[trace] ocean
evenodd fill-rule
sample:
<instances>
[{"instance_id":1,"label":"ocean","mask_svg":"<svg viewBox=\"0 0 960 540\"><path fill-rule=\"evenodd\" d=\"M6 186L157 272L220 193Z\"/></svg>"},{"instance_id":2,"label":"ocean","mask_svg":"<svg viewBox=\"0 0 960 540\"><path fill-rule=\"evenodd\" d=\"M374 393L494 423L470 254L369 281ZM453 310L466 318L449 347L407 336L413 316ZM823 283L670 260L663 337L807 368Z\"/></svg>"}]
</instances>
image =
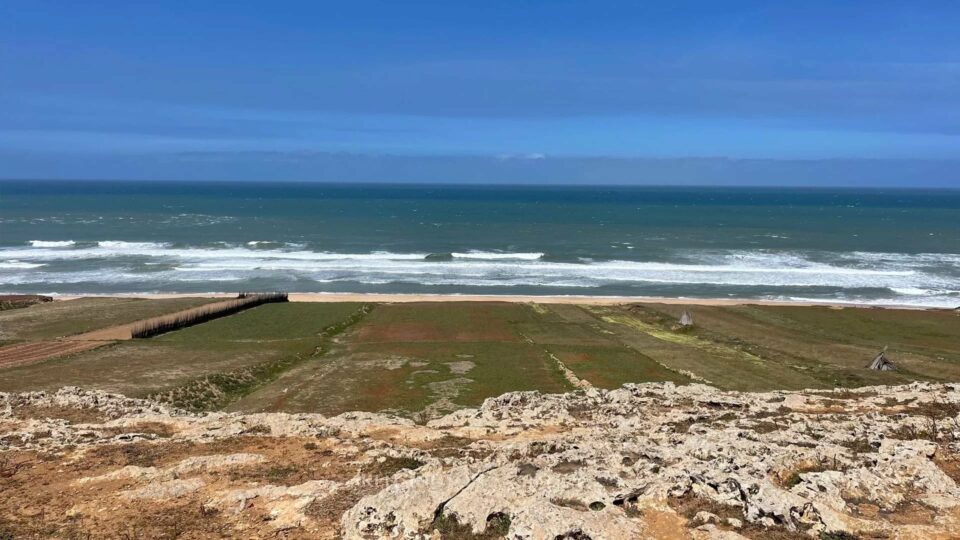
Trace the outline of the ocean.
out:
<instances>
[{"instance_id":1,"label":"ocean","mask_svg":"<svg viewBox=\"0 0 960 540\"><path fill-rule=\"evenodd\" d=\"M902 190L747 188L461 186L449 185L350 185L295 183L0 181L0 292L58 294L254 291L637 296L707 298L740 298L947 307L960 307L960 190Z\"/></svg>"}]
</instances>

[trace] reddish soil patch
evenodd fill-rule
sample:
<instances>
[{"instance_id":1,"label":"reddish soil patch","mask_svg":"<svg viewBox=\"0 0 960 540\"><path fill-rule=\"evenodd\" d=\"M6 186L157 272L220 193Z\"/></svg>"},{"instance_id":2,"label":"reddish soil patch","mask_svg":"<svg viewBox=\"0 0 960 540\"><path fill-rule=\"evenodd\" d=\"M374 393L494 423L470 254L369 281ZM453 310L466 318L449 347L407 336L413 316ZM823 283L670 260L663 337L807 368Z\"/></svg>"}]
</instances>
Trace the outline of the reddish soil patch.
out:
<instances>
[{"instance_id":1,"label":"reddish soil patch","mask_svg":"<svg viewBox=\"0 0 960 540\"><path fill-rule=\"evenodd\" d=\"M515 315L513 306L473 304L466 306L450 303L444 305L420 303L416 304L392 305L380 307L372 318L365 322L357 331L357 342L514 342L520 340L519 336L511 329L509 321Z\"/></svg>"},{"instance_id":2,"label":"reddish soil patch","mask_svg":"<svg viewBox=\"0 0 960 540\"><path fill-rule=\"evenodd\" d=\"M948 476L956 482L960 484L960 455L949 453L942 448L939 449L934 457L935 464Z\"/></svg>"},{"instance_id":3,"label":"reddish soil patch","mask_svg":"<svg viewBox=\"0 0 960 540\"><path fill-rule=\"evenodd\" d=\"M361 466L354 455L343 455L332 440L295 437L286 438L238 437L204 444L198 443L164 441L109 445L72 451L64 455L43 454L32 451L0 452L0 538L220 538L231 537L258 538L277 537L279 532L270 525L267 505L256 499L239 515L206 507L205 503L218 494L259 485L295 485L312 480L344 481L354 476ZM238 452L259 454L265 458L264 462L239 467L187 474L204 480L205 487L195 493L167 501L131 500L121 497L119 492L138 485L137 479L123 479L78 485L76 479L104 474L128 465L161 467L174 464L187 457ZM289 531L280 538L333 538L341 514L348 507L347 502L330 499L314 505L309 513L319 522L309 530ZM358 495L340 494L348 500L359 500Z\"/></svg>"},{"instance_id":4,"label":"reddish soil patch","mask_svg":"<svg viewBox=\"0 0 960 540\"><path fill-rule=\"evenodd\" d=\"M390 342L429 341L445 341L449 337L437 326L426 323L408 322L398 322L380 325L365 325L358 331L358 341L365 342Z\"/></svg>"},{"instance_id":5,"label":"reddish soil patch","mask_svg":"<svg viewBox=\"0 0 960 540\"><path fill-rule=\"evenodd\" d=\"M562 361L566 364L575 364L580 363L589 362L593 360L592 356L588 353L562 353L560 354Z\"/></svg>"},{"instance_id":6,"label":"reddish soil patch","mask_svg":"<svg viewBox=\"0 0 960 540\"><path fill-rule=\"evenodd\" d=\"M106 341L44 341L38 342L21 343L0 347L0 368L18 366L38 362L46 359L64 356L97 348L110 343Z\"/></svg>"},{"instance_id":7,"label":"reddish soil patch","mask_svg":"<svg viewBox=\"0 0 960 540\"><path fill-rule=\"evenodd\" d=\"M396 323L364 325L358 332L356 341L361 342L505 342L519 341L517 335L508 329L497 324L486 327L482 325L472 329L457 328L452 331L430 323L414 322L396 322Z\"/></svg>"}]
</instances>

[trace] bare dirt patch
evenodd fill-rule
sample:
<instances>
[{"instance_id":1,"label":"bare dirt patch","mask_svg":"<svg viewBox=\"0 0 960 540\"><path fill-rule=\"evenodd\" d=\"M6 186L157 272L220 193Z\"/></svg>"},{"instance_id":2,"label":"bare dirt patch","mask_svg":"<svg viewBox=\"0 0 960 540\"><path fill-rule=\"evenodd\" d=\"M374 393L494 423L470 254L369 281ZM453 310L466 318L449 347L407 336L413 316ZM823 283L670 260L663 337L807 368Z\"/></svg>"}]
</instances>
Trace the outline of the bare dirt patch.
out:
<instances>
[{"instance_id":1,"label":"bare dirt patch","mask_svg":"<svg viewBox=\"0 0 960 540\"><path fill-rule=\"evenodd\" d=\"M449 362L445 363L449 367L451 374L462 375L468 373L477 365L474 362L466 360L461 360L463 361Z\"/></svg>"}]
</instances>

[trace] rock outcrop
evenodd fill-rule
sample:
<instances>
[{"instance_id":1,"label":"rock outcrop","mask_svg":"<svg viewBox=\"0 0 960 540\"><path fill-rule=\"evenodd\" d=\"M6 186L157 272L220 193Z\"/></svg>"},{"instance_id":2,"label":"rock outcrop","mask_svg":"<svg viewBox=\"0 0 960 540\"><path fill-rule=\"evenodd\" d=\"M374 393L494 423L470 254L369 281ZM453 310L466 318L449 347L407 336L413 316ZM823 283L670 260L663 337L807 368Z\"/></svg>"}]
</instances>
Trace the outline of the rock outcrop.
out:
<instances>
[{"instance_id":1,"label":"rock outcrop","mask_svg":"<svg viewBox=\"0 0 960 540\"><path fill-rule=\"evenodd\" d=\"M56 393L0 394L0 532L67 536L83 531L120 534L135 525L144 537L165 535L166 527L181 527L186 537L243 537L442 538L575 539L664 538L956 538L960 535L960 385L917 384L851 390L751 393L725 392L706 385L634 384L610 392L591 388L567 394L510 393L421 425L400 417L358 412L330 418L308 414L191 414L146 401L67 387Z\"/></svg>"}]
</instances>

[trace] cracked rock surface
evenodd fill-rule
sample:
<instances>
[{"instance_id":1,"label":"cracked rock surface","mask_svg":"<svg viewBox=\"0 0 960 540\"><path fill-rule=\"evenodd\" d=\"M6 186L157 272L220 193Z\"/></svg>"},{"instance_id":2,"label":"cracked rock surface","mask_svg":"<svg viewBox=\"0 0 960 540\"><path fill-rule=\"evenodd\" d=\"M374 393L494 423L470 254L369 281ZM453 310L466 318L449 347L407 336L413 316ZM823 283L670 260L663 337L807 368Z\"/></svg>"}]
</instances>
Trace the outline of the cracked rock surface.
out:
<instances>
[{"instance_id":1,"label":"cracked rock surface","mask_svg":"<svg viewBox=\"0 0 960 540\"><path fill-rule=\"evenodd\" d=\"M517 539L724 538L960 538L960 385L915 384L850 390L752 393L726 392L701 384L682 386L658 383L629 385L611 392L590 388L567 394L509 393L421 425L400 417L358 412L330 418L311 414L190 414L147 401L71 388L52 393L0 394L0 537L175 537L179 538L262 537L372 539L502 538Z\"/></svg>"}]
</instances>

